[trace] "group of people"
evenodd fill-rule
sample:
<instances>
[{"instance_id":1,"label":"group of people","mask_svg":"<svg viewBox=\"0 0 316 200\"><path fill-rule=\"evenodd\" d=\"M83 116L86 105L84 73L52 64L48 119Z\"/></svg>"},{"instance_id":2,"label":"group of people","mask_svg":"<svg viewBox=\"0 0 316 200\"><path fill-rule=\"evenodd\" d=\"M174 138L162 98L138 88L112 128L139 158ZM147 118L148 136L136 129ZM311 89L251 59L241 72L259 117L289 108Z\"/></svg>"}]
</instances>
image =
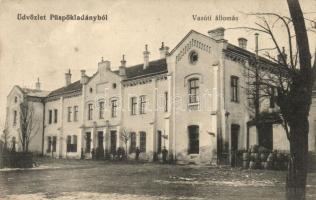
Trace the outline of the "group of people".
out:
<instances>
[{"instance_id":1,"label":"group of people","mask_svg":"<svg viewBox=\"0 0 316 200\"><path fill-rule=\"evenodd\" d=\"M127 160L127 155L125 149L122 147L117 147L119 148L115 151L116 150L112 150L110 154L108 153L106 152L102 149L105 154L105 158L108 158L108 160L111 156L109 155L111 154L113 160ZM167 161L168 151L164 146L161 152L162 154L162 160L165 164ZM135 160L138 161L141 152L139 148L140 147L136 147L135 152ZM92 159L96 159L98 156L97 155L99 151L93 148L91 152L92 158ZM81 149L81 158L84 159L85 155L84 157L83 149Z\"/></svg>"}]
</instances>

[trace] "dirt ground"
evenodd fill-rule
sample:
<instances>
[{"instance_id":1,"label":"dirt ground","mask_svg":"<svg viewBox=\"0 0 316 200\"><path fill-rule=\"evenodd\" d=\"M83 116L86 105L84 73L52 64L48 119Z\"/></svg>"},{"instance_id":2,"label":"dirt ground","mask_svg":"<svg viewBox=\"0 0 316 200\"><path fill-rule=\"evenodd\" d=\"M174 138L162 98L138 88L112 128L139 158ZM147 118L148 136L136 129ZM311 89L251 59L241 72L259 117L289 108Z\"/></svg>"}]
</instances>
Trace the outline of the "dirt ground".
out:
<instances>
[{"instance_id":1,"label":"dirt ground","mask_svg":"<svg viewBox=\"0 0 316 200\"><path fill-rule=\"evenodd\" d=\"M240 199L244 200L263 199L284 199L285 173L281 171L245 170L227 167L223 167L188 165L183 166L177 165L169 165L150 163L140 163L128 162L130 163L83 160L48 160L39 161L40 166L35 168L26 170L8 169L0 169L0 199L16 200L40 199L44 200L51 199L65 200L84 199L94 200L109 199L153 200L160 199L204 199L225 200ZM316 173L309 173L308 177L307 194L307 199L316 199Z\"/></svg>"}]
</instances>

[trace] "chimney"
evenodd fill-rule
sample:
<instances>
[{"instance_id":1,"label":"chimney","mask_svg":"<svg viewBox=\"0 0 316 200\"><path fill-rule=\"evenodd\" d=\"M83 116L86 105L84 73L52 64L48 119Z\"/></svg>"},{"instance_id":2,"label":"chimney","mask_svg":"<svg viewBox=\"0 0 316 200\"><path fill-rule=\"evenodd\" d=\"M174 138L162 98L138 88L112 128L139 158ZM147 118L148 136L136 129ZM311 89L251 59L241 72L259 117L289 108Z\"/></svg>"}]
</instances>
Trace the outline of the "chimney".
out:
<instances>
[{"instance_id":1,"label":"chimney","mask_svg":"<svg viewBox=\"0 0 316 200\"><path fill-rule=\"evenodd\" d=\"M238 38L238 43L240 48L245 49L247 49L247 39L240 37L242 38Z\"/></svg>"},{"instance_id":2,"label":"chimney","mask_svg":"<svg viewBox=\"0 0 316 200\"><path fill-rule=\"evenodd\" d=\"M144 58L144 64L143 69L146 69L149 65L149 56L150 52L148 50L148 46L146 43L145 47L145 51L143 52Z\"/></svg>"},{"instance_id":3,"label":"chimney","mask_svg":"<svg viewBox=\"0 0 316 200\"><path fill-rule=\"evenodd\" d=\"M39 80L39 79L38 77L36 84L36 90L41 90L41 84Z\"/></svg>"},{"instance_id":4,"label":"chimney","mask_svg":"<svg viewBox=\"0 0 316 200\"><path fill-rule=\"evenodd\" d=\"M284 65L288 64L286 63L287 61L287 54L285 52L285 47L282 47L282 53L280 54L278 54L277 58L279 63ZM284 61L285 59L285 63Z\"/></svg>"},{"instance_id":5,"label":"chimney","mask_svg":"<svg viewBox=\"0 0 316 200\"><path fill-rule=\"evenodd\" d=\"M101 60L98 64L98 71L101 72L105 72L106 70L110 71L111 67L110 69L110 61L102 59L104 58L102 57L101 56Z\"/></svg>"},{"instance_id":6,"label":"chimney","mask_svg":"<svg viewBox=\"0 0 316 200\"><path fill-rule=\"evenodd\" d=\"M221 27L208 31L209 36L213 39L217 41L225 40L224 39L224 35L225 29L222 27Z\"/></svg>"},{"instance_id":7,"label":"chimney","mask_svg":"<svg viewBox=\"0 0 316 200\"><path fill-rule=\"evenodd\" d=\"M123 54L121 62L121 66L119 68L119 75L122 76L126 76L126 64L125 55Z\"/></svg>"},{"instance_id":8,"label":"chimney","mask_svg":"<svg viewBox=\"0 0 316 200\"><path fill-rule=\"evenodd\" d=\"M165 46L164 47L164 42L162 42L162 44L161 48L159 48L160 53L160 57L162 58L166 58L166 56L167 56L169 52L167 51L169 51L169 47Z\"/></svg>"},{"instance_id":9,"label":"chimney","mask_svg":"<svg viewBox=\"0 0 316 200\"><path fill-rule=\"evenodd\" d=\"M85 84L86 84L88 80L88 76L84 73L86 73L86 70L81 70L81 78L80 83L84 85Z\"/></svg>"},{"instance_id":10,"label":"chimney","mask_svg":"<svg viewBox=\"0 0 316 200\"><path fill-rule=\"evenodd\" d=\"M70 69L69 69L68 73L65 73L65 85L67 86L71 84L71 77L72 75Z\"/></svg>"},{"instance_id":11,"label":"chimney","mask_svg":"<svg viewBox=\"0 0 316 200\"><path fill-rule=\"evenodd\" d=\"M259 45L258 47L259 43L259 39L258 41L259 34L257 33L253 34L255 35L255 49L256 57L260 56L258 55L259 49Z\"/></svg>"}]
</instances>

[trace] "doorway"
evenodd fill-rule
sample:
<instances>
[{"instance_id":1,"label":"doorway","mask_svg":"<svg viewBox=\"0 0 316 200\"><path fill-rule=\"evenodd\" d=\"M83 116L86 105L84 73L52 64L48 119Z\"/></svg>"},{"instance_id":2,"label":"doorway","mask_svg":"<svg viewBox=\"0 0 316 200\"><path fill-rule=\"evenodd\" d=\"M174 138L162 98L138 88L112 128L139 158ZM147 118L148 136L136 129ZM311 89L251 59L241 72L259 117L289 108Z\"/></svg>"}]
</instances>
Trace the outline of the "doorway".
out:
<instances>
[{"instance_id":1,"label":"doorway","mask_svg":"<svg viewBox=\"0 0 316 200\"><path fill-rule=\"evenodd\" d=\"M237 158L238 144L238 140L240 128L241 127L237 124L232 124L231 127L231 165L232 167L236 167L237 165Z\"/></svg>"},{"instance_id":2,"label":"doorway","mask_svg":"<svg viewBox=\"0 0 316 200\"><path fill-rule=\"evenodd\" d=\"M115 154L116 153L117 145L116 146L117 140L117 136L116 131L112 130L114 131L110 131L110 137L111 145L110 143L111 147L110 146L111 150L110 148L111 151L111 154Z\"/></svg>"},{"instance_id":3,"label":"doorway","mask_svg":"<svg viewBox=\"0 0 316 200\"><path fill-rule=\"evenodd\" d=\"M103 142L104 138L103 133L103 131L98 131L98 148L104 149Z\"/></svg>"},{"instance_id":4,"label":"doorway","mask_svg":"<svg viewBox=\"0 0 316 200\"><path fill-rule=\"evenodd\" d=\"M85 144L86 147L85 153L86 151L86 153L90 153L91 149L91 132L86 132L86 137L85 135L86 142L86 146Z\"/></svg>"},{"instance_id":5,"label":"doorway","mask_svg":"<svg viewBox=\"0 0 316 200\"><path fill-rule=\"evenodd\" d=\"M274 149L273 148L273 128L272 123L263 123L259 125L258 130L258 142L259 146L265 147L266 148L270 150Z\"/></svg>"}]
</instances>

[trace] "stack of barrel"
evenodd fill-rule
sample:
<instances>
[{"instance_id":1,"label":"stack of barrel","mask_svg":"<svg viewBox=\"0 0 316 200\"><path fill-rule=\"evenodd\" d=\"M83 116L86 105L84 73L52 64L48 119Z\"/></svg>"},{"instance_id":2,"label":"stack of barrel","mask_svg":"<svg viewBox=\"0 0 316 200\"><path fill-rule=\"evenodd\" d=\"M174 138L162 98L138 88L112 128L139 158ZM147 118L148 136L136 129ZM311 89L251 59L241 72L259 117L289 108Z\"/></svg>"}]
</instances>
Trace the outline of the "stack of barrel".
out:
<instances>
[{"instance_id":1,"label":"stack of barrel","mask_svg":"<svg viewBox=\"0 0 316 200\"><path fill-rule=\"evenodd\" d=\"M284 170L287 168L288 160L288 155L279 151L276 150L272 152L264 147L260 147L256 145L255 145L251 147L249 151L244 150L242 153L242 158L243 168L246 169L262 169L273 170Z\"/></svg>"}]
</instances>

